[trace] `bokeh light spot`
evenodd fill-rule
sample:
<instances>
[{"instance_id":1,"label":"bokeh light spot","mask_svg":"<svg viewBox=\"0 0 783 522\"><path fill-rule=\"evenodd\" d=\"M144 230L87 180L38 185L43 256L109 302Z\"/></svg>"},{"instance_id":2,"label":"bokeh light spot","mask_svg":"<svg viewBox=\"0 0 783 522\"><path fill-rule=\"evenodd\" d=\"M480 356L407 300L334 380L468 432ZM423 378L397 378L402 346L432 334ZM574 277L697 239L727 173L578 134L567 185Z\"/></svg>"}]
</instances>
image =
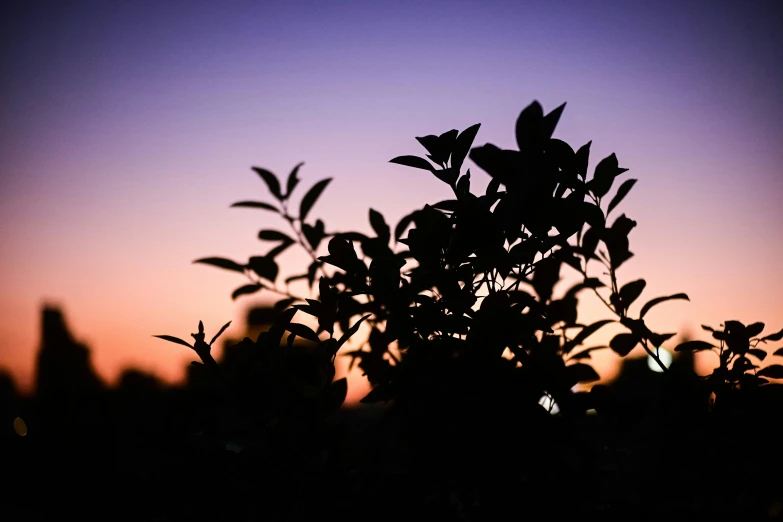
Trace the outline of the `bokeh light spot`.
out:
<instances>
[{"instance_id":1,"label":"bokeh light spot","mask_svg":"<svg viewBox=\"0 0 783 522\"><path fill-rule=\"evenodd\" d=\"M657 356L667 369L669 368L673 360L673 356L669 351L663 348L657 348ZM663 372L663 370L658 363L652 356L648 355L647 358L648 367L653 371L658 372Z\"/></svg>"},{"instance_id":2,"label":"bokeh light spot","mask_svg":"<svg viewBox=\"0 0 783 522\"><path fill-rule=\"evenodd\" d=\"M18 435L23 437L27 435L27 426L24 420L20 417L16 417L13 423L14 429L17 434Z\"/></svg>"},{"instance_id":3,"label":"bokeh light spot","mask_svg":"<svg viewBox=\"0 0 783 522\"><path fill-rule=\"evenodd\" d=\"M550 414L555 415L559 413L559 407L550 394L545 394L539 399L539 404L545 408Z\"/></svg>"}]
</instances>

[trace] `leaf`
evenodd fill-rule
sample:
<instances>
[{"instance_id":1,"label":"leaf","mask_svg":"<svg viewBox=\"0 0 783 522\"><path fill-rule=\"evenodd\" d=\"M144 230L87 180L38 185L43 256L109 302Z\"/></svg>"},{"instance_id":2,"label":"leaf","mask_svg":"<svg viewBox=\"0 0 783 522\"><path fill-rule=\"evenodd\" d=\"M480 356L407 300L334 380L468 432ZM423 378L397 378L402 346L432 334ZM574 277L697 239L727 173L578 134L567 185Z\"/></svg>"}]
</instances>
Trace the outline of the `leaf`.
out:
<instances>
[{"instance_id":1,"label":"leaf","mask_svg":"<svg viewBox=\"0 0 783 522\"><path fill-rule=\"evenodd\" d=\"M580 282L568 289L563 298L576 298L577 294L582 291L586 289L596 289L605 286L601 281L596 278L589 277L582 282Z\"/></svg>"},{"instance_id":2,"label":"leaf","mask_svg":"<svg viewBox=\"0 0 783 522\"><path fill-rule=\"evenodd\" d=\"M538 101L534 101L524 109L520 114L517 120L515 128L515 134L518 146L520 151L528 150L531 146L539 140L539 130L544 118L543 109Z\"/></svg>"},{"instance_id":3,"label":"leaf","mask_svg":"<svg viewBox=\"0 0 783 522\"><path fill-rule=\"evenodd\" d=\"M165 335L154 335L153 337L159 338L167 341L186 346L190 348L193 348L193 346L185 341L179 338L173 336Z\"/></svg>"},{"instance_id":4,"label":"leaf","mask_svg":"<svg viewBox=\"0 0 783 522\"><path fill-rule=\"evenodd\" d=\"M761 369L757 372L757 376L773 378L774 379L783 379L783 365L775 364Z\"/></svg>"},{"instance_id":5,"label":"leaf","mask_svg":"<svg viewBox=\"0 0 783 522\"><path fill-rule=\"evenodd\" d=\"M773 356L782 356L783 358L783 348L778 348L773 354Z\"/></svg>"},{"instance_id":6,"label":"leaf","mask_svg":"<svg viewBox=\"0 0 783 522\"><path fill-rule=\"evenodd\" d=\"M646 303L642 308L640 314L640 318L643 318L650 309L660 303L670 300L682 299L688 301L689 301L688 296L684 293L679 293L672 295L663 297L659 297L651 300Z\"/></svg>"},{"instance_id":7,"label":"leaf","mask_svg":"<svg viewBox=\"0 0 783 522\"><path fill-rule=\"evenodd\" d=\"M348 272L356 269L360 265L366 268L366 266L358 259L352 242L340 236L333 236L328 245L329 255L319 257L318 260L338 267Z\"/></svg>"},{"instance_id":8,"label":"leaf","mask_svg":"<svg viewBox=\"0 0 783 522\"><path fill-rule=\"evenodd\" d=\"M462 176L457 183L457 195L464 195L470 192L470 169L468 169L465 175Z\"/></svg>"},{"instance_id":9,"label":"leaf","mask_svg":"<svg viewBox=\"0 0 783 522\"><path fill-rule=\"evenodd\" d=\"M610 202L607 209L607 216L624 198L626 196L637 181L636 179L629 179L624 182L621 185L618 189L616 194Z\"/></svg>"},{"instance_id":10,"label":"leaf","mask_svg":"<svg viewBox=\"0 0 783 522\"><path fill-rule=\"evenodd\" d=\"M263 209L272 211L277 213L281 212L277 208L270 204L264 202L254 201L241 201L231 205L232 208L236 207L253 208Z\"/></svg>"},{"instance_id":11,"label":"leaf","mask_svg":"<svg viewBox=\"0 0 783 522\"><path fill-rule=\"evenodd\" d=\"M687 341L680 344L673 351L696 351L709 350L716 347L711 344L704 341L696 340L691 341Z\"/></svg>"},{"instance_id":12,"label":"leaf","mask_svg":"<svg viewBox=\"0 0 783 522\"><path fill-rule=\"evenodd\" d=\"M772 334L761 339L763 341L780 341L783 337L783 329L780 330L780 331L774 334Z\"/></svg>"},{"instance_id":13,"label":"leaf","mask_svg":"<svg viewBox=\"0 0 783 522\"><path fill-rule=\"evenodd\" d=\"M296 307L292 307L281 313L267 332L263 332L259 337L259 342L263 343L264 346L275 347L273 348L279 347L285 332L285 326L290 323L297 311Z\"/></svg>"},{"instance_id":14,"label":"leaf","mask_svg":"<svg viewBox=\"0 0 783 522\"><path fill-rule=\"evenodd\" d=\"M322 263L316 260L311 263L308 268L307 276L308 284L312 289L317 272Z\"/></svg>"},{"instance_id":15,"label":"leaf","mask_svg":"<svg viewBox=\"0 0 783 522\"><path fill-rule=\"evenodd\" d=\"M198 263L210 265L225 269L234 271L244 273L245 269L245 266L239 264L234 261L228 259L216 257L211 257L209 258L203 258L193 261L193 263Z\"/></svg>"},{"instance_id":16,"label":"leaf","mask_svg":"<svg viewBox=\"0 0 783 522\"><path fill-rule=\"evenodd\" d=\"M586 364L580 363L570 365L566 366L566 371L569 373L570 377L578 382L593 382L601 379L600 377L592 367Z\"/></svg>"},{"instance_id":17,"label":"leaf","mask_svg":"<svg viewBox=\"0 0 783 522\"><path fill-rule=\"evenodd\" d=\"M480 127L480 124L475 124L460 133L456 140L451 156L451 165L455 170L459 172L462 166L464 161L467 156Z\"/></svg>"},{"instance_id":18,"label":"leaf","mask_svg":"<svg viewBox=\"0 0 783 522\"><path fill-rule=\"evenodd\" d=\"M673 333L659 334L650 332L647 336L651 343L656 347L662 347L663 343L677 334Z\"/></svg>"},{"instance_id":19,"label":"leaf","mask_svg":"<svg viewBox=\"0 0 783 522\"><path fill-rule=\"evenodd\" d=\"M290 198L291 194L298 184L300 180L297 176L299 168L305 164L301 162L295 166L289 175L287 180L286 193L284 199Z\"/></svg>"},{"instance_id":20,"label":"leaf","mask_svg":"<svg viewBox=\"0 0 783 522\"><path fill-rule=\"evenodd\" d=\"M294 305L294 308L317 318L318 318L321 312L322 308L321 303L317 301L317 306L313 304L302 304Z\"/></svg>"},{"instance_id":21,"label":"leaf","mask_svg":"<svg viewBox=\"0 0 783 522\"><path fill-rule=\"evenodd\" d=\"M552 138L546 143L545 153L550 159L553 165L557 165L561 172L556 199L561 198L567 188L573 188L582 185L578 180L576 160L576 154L570 145L561 140Z\"/></svg>"},{"instance_id":22,"label":"leaf","mask_svg":"<svg viewBox=\"0 0 783 522\"><path fill-rule=\"evenodd\" d=\"M382 214L371 208L369 210L369 221L378 238L382 240L384 243L388 243L390 236L390 229L385 220Z\"/></svg>"},{"instance_id":23,"label":"leaf","mask_svg":"<svg viewBox=\"0 0 783 522\"><path fill-rule=\"evenodd\" d=\"M418 211L415 211L405 216L400 220L395 228L395 241L399 241L402 235L415 218Z\"/></svg>"},{"instance_id":24,"label":"leaf","mask_svg":"<svg viewBox=\"0 0 783 522\"><path fill-rule=\"evenodd\" d=\"M356 333L361 325L371 314L367 314L360 319L344 333L338 341L337 345L335 350L339 350L339 349L350 337Z\"/></svg>"},{"instance_id":25,"label":"leaf","mask_svg":"<svg viewBox=\"0 0 783 522\"><path fill-rule=\"evenodd\" d=\"M562 349L564 353L567 353L574 348L582 343L588 337L594 333L604 325L615 322L611 320L601 320L585 327L572 339L563 345Z\"/></svg>"},{"instance_id":26,"label":"leaf","mask_svg":"<svg viewBox=\"0 0 783 522\"><path fill-rule=\"evenodd\" d=\"M400 156L392 159L389 163L394 163L402 165L429 171L434 171L434 167L426 160L422 158L415 156L409 155L404 156Z\"/></svg>"},{"instance_id":27,"label":"leaf","mask_svg":"<svg viewBox=\"0 0 783 522\"><path fill-rule=\"evenodd\" d=\"M432 173L439 179L445 183L452 185L456 182L459 172L455 169L449 166L449 168L438 170L433 170Z\"/></svg>"},{"instance_id":28,"label":"leaf","mask_svg":"<svg viewBox=\"0 0 783 522\"><path fill-rule=\"evenodd\" d=\"M592 141L589 141L588 143L579 148L576 154L577 170L578 176L585 180L587 173L589 158L590 149Z\"/></svg>"},{"instance_id":29,"label":"leaf","mask_svg":"<svg viewBox=\"0 0 783 522\"><path fill-rule=\"evenodd\" d=\"M610 190L616 176L627 170L618 167L618 160L613 152L611 155L601 160L595 169L593 178L588 184L590 189L594 195L600 198L606 195Z\"/></svg>"},{"instance_id":30,"label":"leaf","mask_svg":"<svg viewBox=\"0 0 783 522\"><path fill-rule=\"evenodd\" d=\"M293 245L293 241L284 241L277 246L273 248L264 256L270 259L273 259L291 246Z\"/></svg>"},{"instance_id":31,"label":"leaf","mask_svg":"<svg viewBox=\"0 0 783 522\"><path fill-rule=\"evenodd\" d=\"M646 285L646 281L643 279L639 279L626 284L620 289L619 294L622 300L623 306L627 310L634 301L639 297Z\"/></svg>"},{"instance_id":32,"label":"leaf","mask_svg":"<svg viewBox=\"0 0 783 522\"><path fill-rule=\"evenodd\" d=\"M232 300L234 300L240 296L254 293L258 291L263 287L257 283L255 284L250 284L242 286L236 289L232 294Z\"/></svg>"},{"instance_id":33,"label":"leaf","mask_svg":"<svg viewBox=\"0 0 783 522\"><path fill-rule=\"evenodd\" d=\"M735 332L745 331L746 327L742 322L735 320L726 320L725 323L725 330L727 334L731 329Z\"/></svg>"},{"instance_id":34,"label":"leaf","mask_svg":"<svg viewBox=\"0 0 783 522\"><path fill-rule=\"evenodd\" d=\"M589 224L592 229L599 230L603 230L605 227L605 221L606 219L600 207L590 202L586 201L582 203L582 214L586 223ZM575 192L571 194L576 194Z\"/></svg>"},{"instance_id":35,"label":"leaf","mask_svg":"<svg viewBox=\"0 0 783 522\"><path fill-rule=\"evenodd\" d=\"M760 360L761 361L762 361L766 358L767 354L768 353L763 350L759 349L749 349L748 352L749 354L754 356Z\"/></svg>"},{"instance_id":36,"label":"leaf","mask_svg":"<svg viewBox=\"0 0 783 522\"><path fill-rule=\"evenodd\" d=\"M752 338L758 335L763 331L765 324L761 322L758 322L751 324L746 327L745 334L748 338Z\"/></svg>"},{"instance_id":37,"label":"leaf","mask_svg":"<svg viewBox=\"0 0 783 522\"><path fill-rule=\"evenodd\" d=\"M231 322L232 321L229 321L218 331L212 339L209 344L211 346L226 329L230 326Z\"/></svg>"},{"instance_id":38,"label":"leaf","mask_svg":"<svg viewBox=\"0 0 783 522\"><path fill-rule=\"evenodd\" d=\"M290 323L284 328L298 336L316 343L320 343L320 339L316 333L309 327L303 324L297 323Z\"/></svg>"},{"instance_id":39,"label":"leaf","mask_svg":"<svg viewBox=\"0 0 783 522\"><path fill-rule=\"evenodd\" d=\"M610 348L622 357L627 356L639 342L639 338L635 334L629 333L619 333L610 342Z\"/></svg>"},{"instance_id":40,"label":"leaf","mask_svg":"<svg viewBox=\"0 0 783 522\"><path fill-rule=\"evenodd\" d=\"M281 312L287 309L292 303L297 300L293 298L285 298L278 301L273 307L276 312Z\"/></svg>"},{"instance_id":41,"label":"leaf","mask_svg":"<svg viewBox=\"0 0 783 522\"><path fill-rule=\"evenodd\" d=\"M254 256L249 259L248 267L260 277L268 280L274 283L279 271L279 268L276 262L271 258L264 256Z\"/></svg>"},{"instance_id":42,"label":"leaf","mask_svg":"<svg viewBox=\"0 0 783 522\"><path fill-rule=\"evenodd\" d=\"M432 209L433 208L447 212L452 212L456 211L459 205L459 201L452 199L449 200L444 200L439 202L432 205Z\"/></svg>"},{"instance_id":43,"label":"leaf","mask_svg":"<svg viewBox=\"0 0 783 522\"><path fill-rule=\"evenodd\" d=\"M599 231L591 227L584 234L581 245L580 252L586 259L595 258L595 253L600 237Z\"/></svg>"},{"instance_id":44,"label":"leaf","mask_svg":"<svg viewBox=\"0 0 783 522\"><path fill-rule=\"evenodd\" d=\"M268 229L264 229L259 232L258 237L260 240L277 241L283 241L289 243L294 243L294 240L284 233L274 230Z\"/></svg>"},{"instance_id":45,"label":"leaf","mask_svg":"<svg viewBox=\"0 0 783 522\"><path fill-rule=\"evenodd\" d=\"M445 161L451 156L458 134L459 133L457 129L452 129L441 134L438 138L439 146L443 155Z\"/></svg>"},{"instance_id":46,"label":"leaf","mask_svg":"<svg viewBox=\"0 0 783 522\"><path fill-rule=\"evenodd\" d=\"M414 138L429 152L428 157L434 162L440 165L444 165L448 161L449 151L443 149L443 144L438 136L432 135L426 135L428 136Z\"/></svg>"},{"instance_id":47,"label":"leaf","mask_svg":"<svg viewBox=\"0 0 783 522\"><path fill-rule=\"evenodd\" d=\"M324 225L323 220L318 219L313 227L306 223L302 223L302 231L308 243L315 252L325 236Z\"/></svg>"},{"instance_id":48,"label":"leaf","mask_svg":"<svg viewBox=\"0 0 783 522\"><path fill-rule=\"evenodd\" d=\"M280 184L278 180L274 174L267 170L262 168L256 167L251 168L263 179L271 193L277 200L283 200L281 192Z\"/></svg>"},{"instance_id":49,"label":"leaf","mask_svg":"<svg viewBox=\"0 0 783 522\"><path fill-rule=\"evenodd\" d=\"M312 207L315 203L322 192L331 181L333 178L327 178L316 183L304 196L300 204L300 220L304 221Z\"/></svg>"},{"instance_id":50,"label":"leaf","mask_svg":"<svg viewBox=\"0 0 783 522\"><path fill-rule=\"evenodd\" d=\"M542 133L542 138L547 139L547 140L551 138L558 123L564 109L567 103L563 103L555 109L553 110L543 118Z\"/></svg>"}]
</instances>

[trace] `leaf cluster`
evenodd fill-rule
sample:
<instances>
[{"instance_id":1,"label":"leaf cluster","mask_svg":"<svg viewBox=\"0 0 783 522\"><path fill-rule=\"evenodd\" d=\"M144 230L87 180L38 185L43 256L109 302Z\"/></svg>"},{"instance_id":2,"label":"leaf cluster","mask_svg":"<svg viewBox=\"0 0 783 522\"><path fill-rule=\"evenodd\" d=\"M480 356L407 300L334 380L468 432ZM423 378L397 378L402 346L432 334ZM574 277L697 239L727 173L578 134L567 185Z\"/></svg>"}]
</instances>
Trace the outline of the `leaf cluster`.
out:
<instances>
[{"instance_id":1,"label":"leaf cluster","mask_svg":"<svg viewBox=\"0 0 783 522\"><path fill-rule=\"evenodd\" d=\"M718 356L718 366L704 379L715 396L716 405L722 398L728 398L740 391L744 392L762 387L772 389L782 385L771 383L769 379L783 379L783 365L775 363L762 366L769 353L762 346L771 341L780 341L783 337L783 330L761 337L766 324L759 322L746 325L736 320L728 320L718 329L702 324L702 329L710 333L713 341L692 340L681 343L674 350L684 352L699 352L710 351ZM772 357L783 357L783 346L772 352Z\"/></svg>"},{"instance_id":2,"label":"leaf cluster","mask_svg":"<svg viewBox=\"0 0 783 522\"><path fill-rule=\"evenodd\" d=\"M657 305L690 298L684 293L644 297L645 279L622 281L621 270L633 256L629 237L637 222L617 210L636 184L613 153L591 165L591 141L577 148L553 137L565 105L548 113L535 101L521 112L515 124L516 147L510 151L491 144L474 146L481 125L417 137L423 154L397 156L390 162L433 176L444 184L445 198L415 210L392 223L373 207L368 211L369 232L328 230L311 212L332 178L316 181L296 202L301 162L284 179L264 168L252 167L268 193L266 199L235 202L232 207L260 210L281 220L283 227L263 226L257 236L267 250L242 262L220 257L203 257L193 262L243 274L248 280L232 292L232 299L261 292L277 296L277 319L267 332L225 348L234 363L217 365L205 340L201 323L193 345L173 336L156 336L194 349L205 364L193 366L202 385L214 440L250 440L287 465L303 455L316 461L324 423L346 400L346 379L335 380L335 357L344 356L365 375L372 387L362 402L391 407L386 419L404 420L406 440L398 441L399 430L391 429L394 449L400 446L433 465L445 483L460 475L487 477L485 463L512 462L535 480L549 472L561 447L549 434L551 426L588 426L590 409L610 420L624 417L615 406L627 404L603 386L590 386L601 379L590 363L596 350L609 350L622 358L641 348L660 366L664 377L654 382L669 382L669 388L650 390L680 394L665 405L672 411L708 411L704 383L717 398L715 404L729 404L739 392L772 389L783 375L783 364L761 365L769 354L760 345L783 338L783 331L762 337L763 324L728 321L718 330L705 326L715 341L686 341L675 352L715 351L721 363L701 381L692 373L683 379L657 356L676 334L654 331L646 321ZM290 276L281 274L278 256L292 247L304 250L310 261ZM601 301L607 316L587 324L578 313L586 295ZM490 180L482 194L472 190L468 159ZM603 345L590 341L609 324L622 329ZM297 295L291 283L306 282L307 295ZM511 435L511 446L497 442ZM227 411L237 415L232 419L220 418Z\"/></svg>"},{"instance_id":3,"label":"leaf cluster","mask_svg":"<svg viewBox=\"0 0 783 522\"><path fill-rule=\"evenodd\" d=\"M490 143L473 147L481 125L416 138L426 154L397 156L390 162L431 174L447 187L448 197L403 216L396 224L390 224L379 210L368 209L369 232L327 230L323 220L311 218L312 209L331 181L331 177L315 182L294 205L302 163L295 166L284 180L265 168L253 167L274 201L246 200L231 205L276 214L288 228L261 228L257 238L271 248L243 263L220 257L204 257L194 262L244 274L250 281L232 291L232 299L262 291L278 296L279 321L256 341L246 339L235 348L248 357L243 375L232 377L242 401L262 401L274 396L268 411L294 410L292 397L339 407L345 396L345 383L333 383L335 357L343 355L366 376L373 389L361 400L367 403L390 403L409 412L450 411L456 416L494 404L504 405L503 414L530 418L557 411L561 417L580 417L600 402L601 387L586 392L600 377L589 363L596 350L610 350L622 357L641 347L666 373L669 369L657 355L676 333L653 331L645 320L655 307L672 300L690 300L683 292L641 300L647 282L642 278L621 283L620 270L633 255L628 237L638 223L624 214L609 219L638 181L621 178L626 172L613 152L590 168L590 141L577 149L553 136L565 104L548 113L535 101L521 112L515 124L516 148L508 151ZM782 332L759 338L764 325L727 321L721 331L706 327L720 345L698 341L682 342L675 351L715 350L721 363L705 381L719 398L733 390L770 385L769 379L783 378L783 365L760 366L767 354L758 344L781 339ZM311 258L305 270L284 278L275 258L295 244ZM589 324L579 321L579 303L589 293L604 304L609 316ZM484 193L472 192L468 158L490 178ZM623 327L606 345L587 344L598 331L611 324ZM202 338L192 346L174 337L158 336L194 348L207 366L216 367ZM290 283L305 280L311 296L292 293ZM298 312L309 316L314 328L292 320ZM569 272L574 283L560 292L560 283ZM306 359L288 356L305 345Z\"/></svg>"},{"instance_id":4,"label":"leaf cluster","mask_svg":"<svg viewBox=\"0 0 783 522\"><path fill-rule=\"evenodd\" d=\"M289 328L290 334L315 342L333 342L334 354L344 343L333 339L334 326L351 336L363 320L370 330L356 348L346 353L374 386L364 401L413 400L413 396L445 394L443 400L456 402L465 389L478 389L492 401L502 395L537 407L541 395L553 396L565 414L580 414L589 408L589 402L575 386L600 378L587 362L594 350L608 348L623 356L639 344L657 359L656 349L674 334L656 334L645 325L644 316L651 308L667 300L688 298L682 293L648 300L636 318L628 314L645 287L644 279L618 285L617 270L632 256L628 236L637 223L623 214L609 224L608 217L627 195L637 180L624 180L606 203L618 177L625 173L614 154L599 161L589 176L590 142L575 150L569 144L552 137L565 105L547 114L536 101L522 111L515 125L518 150L503 150L492 144L472 147L480 126L416 138L426 151L426 158L412 155L395 157L390 162L429 172L448 186L452 196L406 215L392 228L380 212L369 209L370 236L356 231L326 233L323 221L307 221L311 208L331 179L320 180L302 197L298 214L289 213L289 199L297 186L300 164L293 169L285 184L267 169L254 168L277 203L245 200L232 206L261 209L279 214L290 227L289 233L265 228L259 232L259 239L278 243L266 256L254 256L245 265L216 256L195 261L246 274L252 282L234 290L233 298L266 289L284 296L279 309L291 306L317 319L318 332L301 325ZM287 278L285 290L277 284L279 270L274 257L296 242L312 259L305 273ZM592 292L603 301L613 317L586 325L578 321L577 308L581 292ZM608 346L582 347L586 340L603 326L618 321L629 330L614 337ZM471 171L461 171L468 157L491 178L484 194L471 192ZM306 279L311 289L320 274L317 299L291 295L286 285L298 279ZM557 298L554 291L563 271L571 269L581 280ZM588 274L588 264L600 265L608 279L604 281ZM320 341L320 332L329 333L329 340ZM328 237L325 255L319 252Z\"/></svg>"}]
</instances>

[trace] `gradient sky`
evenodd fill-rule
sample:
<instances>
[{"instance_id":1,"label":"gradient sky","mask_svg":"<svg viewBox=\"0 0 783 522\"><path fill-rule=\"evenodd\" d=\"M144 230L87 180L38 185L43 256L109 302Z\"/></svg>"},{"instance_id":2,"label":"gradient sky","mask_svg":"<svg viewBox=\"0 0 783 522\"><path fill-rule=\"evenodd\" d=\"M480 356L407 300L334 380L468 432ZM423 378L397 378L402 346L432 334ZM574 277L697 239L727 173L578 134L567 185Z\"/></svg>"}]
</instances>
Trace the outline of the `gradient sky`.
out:
<instances>
[{"instance_id":1,"label":"gradient sky","mask_svg":"<svg viewBox=\"0 0 783 522\"><path fill-rule=\"evenodd\" d=\"M240 275L190 263L196 258L220 254L242 261L267 249L256 238L257 229L279 224L269 212L227 208L238 199L270 199L250 166L263 166L283 176L301 160L303 187L325 177L335 178L311 215L325 219L328 229L368 230L368 206L383 212L392 222L416 207L448 197L447 187L427 173L387 163L392 156L423 153L414 137L482 123L476 143L513 147L513 125L520 110L536 98L547 111L568 102L556 136L577 147L593 139L591 164L614 151L638 183L620 209L640 224L630 235L635 257L621 269L621 279L647 278L646 298L684 291L692 300L662 305L648 316L654 328L700 335L699 323L717 325L724 320L763 321L776 330L782 327L783 185L783 43L779 33L783 20L777 2L429 1L286 2L104 1L94 2L10 2L0 14L0 362L26 387L31 381L42 303L60 303L77 338L90 344L96 369L111 382L127 364L155 371L170 381L180 378L191 353L150 336L164 333L186 337L203 318L209 334L229 319L236 321L228 333L241 336L246 307L264 300L263 295L231 302L230 291L243 283ZM584 319L603 317L604 312L587 302ZM290 274L304 258L289 252L280 259L291 261ZM615 368L606 356L597 367L607 377Z\"/></svg>"}]
</instances>

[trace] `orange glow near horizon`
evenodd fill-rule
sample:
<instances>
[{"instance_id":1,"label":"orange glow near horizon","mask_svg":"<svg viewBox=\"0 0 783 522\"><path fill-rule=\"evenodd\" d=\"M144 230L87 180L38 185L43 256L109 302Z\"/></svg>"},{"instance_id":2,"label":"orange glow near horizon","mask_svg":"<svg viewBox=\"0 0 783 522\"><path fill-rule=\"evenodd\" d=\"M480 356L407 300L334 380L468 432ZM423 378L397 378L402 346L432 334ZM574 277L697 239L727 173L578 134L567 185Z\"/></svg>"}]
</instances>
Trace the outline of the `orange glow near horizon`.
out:
<instances>
[{"instance_id":1,"label":"orange glow near horizon","mask_svg":"<svg viewBox=\"0 0 783 522\"><path fill-rule=\"evenodd\" d=\"M135 316L123 311L121 302L107 301L98 308L84 310L79 306L83 300L74 299L72 304L53 302L48 304L62 305L67 323L77 341L86 343L91 350L94 368L107 383L114 383L122 371L131 367L153 372L166 382L174 383L183 379L188 362L197 358L191 350L151 337L165 333L187 339L199 320L203 320L208 338L227 320L232 320L232 324L221 337L221 341L238 340L247 333L244 315L251 305L272 304L274 300L245 297L238 305L231 303L228 289L241 284L241 275L196 265L193 270L202 270L201 281L212 280L211 291L217 295L211 301L221 305L203 308L193 303L186 312L173 313L174 309L156 322L144 317L150 311L140 310ZM684 318L698 316L706 317L720 311L720 307L701 306L699 315L693 314L694 303L675 301L659 305L647 315L647 323L657 331L669 331L678 333L666 345L670 350L685 337L709 339L697 324ZM39 313L10 308L3 316L5 328L3 339L16 339L30 346L38 347ZM4 360L23 390L29 391L32 384L34 350L17 351L17 359ZM349 376L348 404L356 404L369 389L369 385L356 368L348 374L348 357L337 357L337 377ZM619 370L619 358L608 349L594 352L590 362L605 382L613 380ZM586 324L612 316L596 298L585 291L581 296L580 321ZM606 326L587 340L584 346L604 345L623 328L619 324ZM677 292L677 288L664 288L648 277L648 287L640 301L659 295ZM697 372L707 374L715 364L715 357L705 353L696 356ZM753 303L757 310L775 310L771 299L766 303ZM314 322L307 314L299 313L294 320L308 324ZM637 347L629 357L645 357L642 347ZM26 324L28 331L9 328L9 324ZM220 340L216 345L215 357L220 358L223 344ZM561 292L572 282L563 280L557 287ZM195 300L209 301L193 289ZM766 334L778 328L775 323L768 324ZM744 320L748 322L759 317L749 314ZM158 326L144 328L145 320ZM292 291L307 295L304 287ZM717 327L721 321L704 321ZM81 297L88 300L95 297L87 295ZM154 309L161 310L162 302ZM649 289L661 288L657 293Z\"/></svg>"},{"instance_id":2,"label":"orange glow near horizon","mask_svg":"<svg viewBox=\"0 0 783 522\"><path fill-rule=\"evenodd\" d=\"M254 2L232 9L206 4L160 7L156 3L134 2L105 8L21 3L8 11L0 57L0 111L0 368L10 371L21 389L30 390L39 338L40 308L50 302L61 306L74 337L91 347L94 368L110 384L129 366L153 372L170 383L181 379L192 353L152 335L188 336L202 319L209 333L232 319L226 338L242 336L248 306L275 302L275 296L264 293L231 301L231 291L244 283L241 275L191 263L200 257L221 256L243 262L270 249L256 237L260 228L285 228L285 223L263 210L228 208L239 200L270 201L266 188L249 167L262 166L284 178L295 164L304 160L298 197L321 178L334 178L310 214L325 221L327 231L356 230L369 233L368 207L381 211L392 226L409 211L450 197L448 188L428 173L388 163L394 156L425 153L414 137L482 123L475 144L514 148L513 126L521 108L538 99L546 111L568 102L554 136L577 148L592 139L590 167L613 152L637 184L610 218L624 213L639 223L629 236L634 257L620 269L621 283L644 277L648 285L639 301L685 291L691 300L663 303L646 316L653 330L697 338L708 339L698 326L731 320L766 322L767 332L783 328L783 274L777 261L783 258L783 152L783 111L777 19L738 5L695 9L692 1L657 7L598 2L565 10L555 2L492 2L448 6L448 23L436 24L445 8L438 3L321 6L317 9ZM307 260L293 249L280 257L282 279L307 267ZM580 311L582 323L610 317L597 301L585 295ZM617 357L604 350L592 359L604 380L618 372ZM488 177L470 162L474 192L483 190ZM605 344L618 329L605 327L587 345ZM351 376L350 398L362 395L362 380ZM698 359L700 372L711 366L709 355Z\"/></svg>"}]
</instances>

